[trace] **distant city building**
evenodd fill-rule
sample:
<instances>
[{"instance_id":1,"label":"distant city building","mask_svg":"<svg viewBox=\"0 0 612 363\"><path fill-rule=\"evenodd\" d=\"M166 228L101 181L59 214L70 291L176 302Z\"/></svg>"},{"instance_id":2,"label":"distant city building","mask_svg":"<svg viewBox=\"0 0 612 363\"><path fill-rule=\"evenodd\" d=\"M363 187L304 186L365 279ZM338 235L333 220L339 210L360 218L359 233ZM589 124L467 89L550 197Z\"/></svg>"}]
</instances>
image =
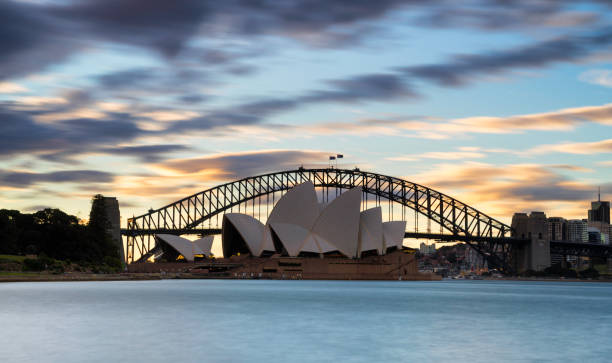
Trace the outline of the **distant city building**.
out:
<instances>
[{"instance_id":1,"label":"distant city building","mask_svg":"<svg viewBox=\"0 0 612 363\"><path fill-rule=\"evenodd\" d=\"M589 222L602 222L610 225L610 201L599 201L601 200L591 202L591 208L588 212L588 218Z\"/></svg>"},{"instance_id":2,"label":"distant city building","mask_svg":"<svg viewBox=\"0 0 612 363\"><path fill-rule=\"evenodd\" d=\"M610 239L610 224L608 223L603 222L599 221L588 221L587 224L589 228L594 228L598 230L602 235L602 240L606 240L605 244L608 244Z\"/></svg>"},{"instance_id":3,"label":"distant city building","mask_svg":"<svg viewBox=\"0 0 612 363\"><path fill-rule=\"evenodd\" d=\"M547 218L543 212L515 213L512 219L512 237L531 242L517 249L516 260L519 271L528 269L543 270L551 264L570 262L574 265L581 265L582 258L575 256L566 256L550 253L550 243L557 241L568 241L572 242L610 245L612 238L612 227L610 223L610 202L604 201L599 197L597 201L591 202L591 208L588 212L588 218L567 220L561 217L555 217Z\"/></svg>"},{"instance_id":4,"label":"distant city building","mask_svg":"<svg viewBox=\"0 0 612 363\"><path fill-rule=\"evenodd\" d=\"M465 256L464 263L468 270L472 271L476 271L484 269L488 269L488 264L486 260L483 255L482 255L472 248L469 247L465 249Z\"/></svg>"},{"instance_id":5,"label":"distant city building","mask_svg":"<svg viewBox=\"0 0 612 363\"><path fill-rule=\"evenodd\" d=\"M612 236L610 232L610 201L601 201L601 198L599 196L598 201L591 202L591 208L588 212L588 226L594 228L598 229L601 234L601 239L603 244L609 244Z\"/></svg>"},{"instance_id":6,"label":"distant city building","mask_svg":"<svg viewBox=\"0 0 612 363\"><path fill-rule=\"evenodd\" d=\"M601 233L601 232L598 228L592 227L588 227L588 241L589 243L600 244L609 244L609 235L605 233Z\"/></svg>"},{"instance_id":7,"label":"distant city building","mask_svg":"<svg viewBox=\"0 0 612 363\"><path fill-rule=\"evenodd\" d=\"M574 219L567 221L567 236L569 241L575 242L588 243L588 234L587 229L588 227L587 220Z\"/></svg>"},{"instance_id":8,"label":"distant city building","mask_svg":"<svg viewBox=\"0 0 612 363\"><path fill-rule=\"evenodd\" d=\"M548 233L550 240L555 241L564 241L568 239L567 232L568 223L567 220L561 217L551 217L547 219L548 225Z\"/></svg>"},{"instance_id":9,"label":"distant city building","mask_svg":"<svg viewBox=\"0 0 612 363\"><path fill-rule=\"evenodd\" d=\"M601 243L600 231L597 228L593 227L588 227L588 242L591 243Z\"/></svg>"},{"instance_id":10,"label":"distant city building","mask_svg":"<svg viewBox=\"0 0 612 363\"><path fill-rule=\"evenodd\" d=\"M609 244L610 240L610 224L608 224L604 222L599 222L589 221L588 224L589 231L593 230L597 230L601 235L600 237L602 245L603 244Z\"/></svg>"},{"instance_id":11,"label":"distant city building","mask_svg":"<svg viewBox=\"0 0 612 363\"><path fill-rule=\"evenodd\" d=\"M567 234L567 230L568 224L567 220L561 217L551 217L547 219L548 229L548 236L551 241L564 241L568 238ZM552 265L560 263L563 261L563 256L555 254L550 255Z\"/></svg>"},{"instance_id":12,"label":"distant city building","mask_svg":"<svg viewBox=\"0 0 612 363\"><path fill-rule=\"evenodd\" d=\"M426 255L434 254L436 251L436 244L434 243L430 244L432 245L427 245L427 244L422 242L420 245L420 246L419 250L421 254Z\"/></svg>"}]
</instances>

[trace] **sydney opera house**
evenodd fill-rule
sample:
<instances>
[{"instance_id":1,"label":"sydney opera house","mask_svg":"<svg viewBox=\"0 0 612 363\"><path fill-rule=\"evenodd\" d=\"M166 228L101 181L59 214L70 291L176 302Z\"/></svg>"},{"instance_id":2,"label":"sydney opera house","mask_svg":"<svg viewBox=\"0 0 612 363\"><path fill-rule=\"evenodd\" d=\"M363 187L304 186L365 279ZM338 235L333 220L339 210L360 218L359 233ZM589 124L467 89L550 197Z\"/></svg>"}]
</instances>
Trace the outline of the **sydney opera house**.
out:
<instances>
[{"instance_id":1,"label":"sydney opera house","mask_svg":"<svg viewBox=\"0 0 612 363\"><path fill-rule=\"evenodd\" d=\"M209 236L193 241L177 236L164 234L156 235L160 253L156 256L158 260L170 261L183 260L194 264L189 271L212 277L247 278L330 279L422 279L427 277L417 273L415 257L402 246L406 221L383 222L381 208L377 207L361 211L361 188L350 189L328 203L319 203L313 183L307 182L292 188L278 201L264 224L250 215L238 213L228 213L224 215L222 225L222 242L223 258L212 258L211 252L213 237ZM141 265L133 268L148 268Z\"/></svg>"}]
</instances>

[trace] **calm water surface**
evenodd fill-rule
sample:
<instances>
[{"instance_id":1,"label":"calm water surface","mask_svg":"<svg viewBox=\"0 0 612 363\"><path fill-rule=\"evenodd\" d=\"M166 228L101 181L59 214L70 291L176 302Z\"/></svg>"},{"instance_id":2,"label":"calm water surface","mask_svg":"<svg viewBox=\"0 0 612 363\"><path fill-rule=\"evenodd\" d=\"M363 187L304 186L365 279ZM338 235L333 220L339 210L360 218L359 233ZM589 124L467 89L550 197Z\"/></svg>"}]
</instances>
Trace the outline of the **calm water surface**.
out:
<instances>
[{"instance_id":1,"label":"calm water surface","mask_svg":"<svg viewBox=\"0 0 612 363\"><path fill-rule=\"evenodd\" d=\"M106 282L0 283L0 362L353 362L491 362L495 361L612 362L612 284L596 283L457 281L427 282L277 281L168 280L164 281Z\"/></svg>"}]
</instances>

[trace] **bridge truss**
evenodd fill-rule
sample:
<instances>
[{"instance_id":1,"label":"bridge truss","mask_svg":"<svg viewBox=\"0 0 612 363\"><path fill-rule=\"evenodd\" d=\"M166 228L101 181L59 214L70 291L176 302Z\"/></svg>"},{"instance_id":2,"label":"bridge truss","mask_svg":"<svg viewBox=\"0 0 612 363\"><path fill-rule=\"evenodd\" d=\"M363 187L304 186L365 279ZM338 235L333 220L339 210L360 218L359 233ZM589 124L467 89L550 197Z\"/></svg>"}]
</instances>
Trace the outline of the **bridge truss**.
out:
<instances>
[{"instance_id":1,"label":"bridge truss","mask_svg":"<svg viewBox=\"0 0 612 363\"><path fill-rule=\"evenodd\" d=\"M136 262L154 247L154 235L158 233L187 234L219 233L219 216L228 211L248 212L249 206L252 215L261 220L267 218L269 206L273 206L277 197L296 185L308 181L312 182L323 200L332 198L344 189L360 187L363 193L362 210L370 207L369 203L389 207L389 219L393 219L395 205L401 206L401 216L405 221L407 208L413 212L415 230L406 233L406 237L419 238L431 238L441 241L459 241L467 243L492 264L508 271L512 271L512 255L513 239L509 238L511 227L445 194L424 186L394 177L355 169L300 169L277 172L254 176L223 184L200 192L143 215L129 219L123 234L127 237L126 263ZM427 233L419 233L419 216L426 217ZM440 234L431 233L431 222L440 227ZM262 215L262 202L265 210Z\"/></svg>"}]
</instances>

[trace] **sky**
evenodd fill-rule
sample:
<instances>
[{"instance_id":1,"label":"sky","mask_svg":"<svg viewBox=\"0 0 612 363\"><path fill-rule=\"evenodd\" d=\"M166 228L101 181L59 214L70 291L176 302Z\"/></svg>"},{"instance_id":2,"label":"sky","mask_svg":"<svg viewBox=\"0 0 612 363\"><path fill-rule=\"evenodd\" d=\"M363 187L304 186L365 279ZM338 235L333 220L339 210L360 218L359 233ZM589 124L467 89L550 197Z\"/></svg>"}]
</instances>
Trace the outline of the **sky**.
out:
<instances>
[{"instance_id":1,"label":"sky","mask_svg":"<svg viewBox=\"0 0 612 363\"><path fill-rule=\"evenodd\" d=\"M595 200L600 185L603 199L612 199L612 4L606 1L495 0L366 1L359 0L215 1L193 0L2 0L0 10L0 207L30 212L51 206L87 219L93 194L118 197L124 226L126 219L227 181L266 172L328 165L328 155L343 154L339 167L355 168L399 177L443 192L507 223L514 212L541 210L552 216L585 219L590 200Z\"/></svg>"}]
</instances>

